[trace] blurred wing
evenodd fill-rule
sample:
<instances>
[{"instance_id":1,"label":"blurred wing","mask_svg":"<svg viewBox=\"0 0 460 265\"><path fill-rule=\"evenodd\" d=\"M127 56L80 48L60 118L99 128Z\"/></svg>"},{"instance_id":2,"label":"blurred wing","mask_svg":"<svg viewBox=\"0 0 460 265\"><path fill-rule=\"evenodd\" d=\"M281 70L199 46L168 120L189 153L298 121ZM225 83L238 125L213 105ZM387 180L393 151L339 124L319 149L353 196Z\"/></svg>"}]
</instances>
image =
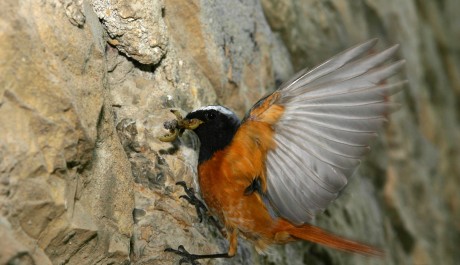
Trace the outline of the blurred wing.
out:
<instances>
[{"instance_id":1,"label":"blurred wing","mask_svg":"<svg viewBox=\"0 0 460 265\"><path fill-rule=\"evenodd\" d=\"M274 139L276 147L268 152L266 163L266 174L267 192L269 199L280 215L295 223L300 224L309 221L318 213L324 210L329 204L347 184L349 178L359 164L362 157L370 150L369 141L376 136L386 117L396 107L388 101L388 96L397 92L401 89L403 82L392 84L384 82L387 78L398 72L404 62L400 61L386 66L381 65L393 56L398 47L397 45L379 53L369 54L370 49L374 46L377 40L372 40L347 50L308 72L304 71L282 85L277 91L280 95L274 104L284 106L284 112L274 126Z\"/></svg>"}]
</instances>

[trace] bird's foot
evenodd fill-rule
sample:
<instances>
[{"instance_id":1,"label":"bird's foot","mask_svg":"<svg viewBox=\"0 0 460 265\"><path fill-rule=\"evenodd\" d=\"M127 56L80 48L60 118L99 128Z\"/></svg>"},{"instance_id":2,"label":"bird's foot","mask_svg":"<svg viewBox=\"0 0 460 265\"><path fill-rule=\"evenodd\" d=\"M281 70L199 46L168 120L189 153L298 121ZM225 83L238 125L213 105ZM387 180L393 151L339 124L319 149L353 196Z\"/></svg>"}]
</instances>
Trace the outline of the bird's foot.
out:
<instances>
[{"instance_id":1,"label":"bird's foot","mask_svg":"<svg viewBox=\"0 0 460 265\"><path fill-rule=\"evenodd\" d=\"M206 214L208 210L204 203L197 197L195 192L193 188L188 188L185 182L184 181L180 181L175 184L181 186L182 186L186 194L187 195L181 195L180 198L187 200L190 204L194 205L200 222L201 223L203 219L203 214Z\"/></svg>"},{"instance_id":2,"label":"bird's foot","mask_svg":"<svg viewBox=\"0 0 460 265\"><path fill-rule=\"evenodd\" d=\"M181 258L179 262L179 265L186 263L193 265L200 265L200 263L196 260L200 259L213 258L228 258L232 257L227 254L229 253L210 254L206 255L202 255L192 254L187 251L184 247L184 246L180 245L177 249L170 248L166 248L164 251L166 252L170 252L175 254L181 256Z\"/></svg>"},{"instance_id":3,"label":"bird's foot","mask_svg":"<svg viewBox=\"0 0 460 265\"><path fill-rule=\"evenodd\" d=\"M188 263L192 265L198 265L200 264L196 259L194 254L190 254L184 247L185 246L181 245L176 249L171 248L167 248L163 251L168 252L170 252L175 254L181 256L181 258L179 262L179 265L183 264L184 263Z\"/></svg>"}]
</instances>

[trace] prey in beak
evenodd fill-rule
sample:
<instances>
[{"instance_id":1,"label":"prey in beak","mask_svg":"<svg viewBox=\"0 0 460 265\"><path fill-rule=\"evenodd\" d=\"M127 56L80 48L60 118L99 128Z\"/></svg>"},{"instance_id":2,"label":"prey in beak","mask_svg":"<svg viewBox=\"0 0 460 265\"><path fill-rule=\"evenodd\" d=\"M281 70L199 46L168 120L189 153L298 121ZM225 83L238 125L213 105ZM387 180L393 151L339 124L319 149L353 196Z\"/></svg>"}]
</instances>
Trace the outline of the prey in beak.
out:
<instances>
[{"instance_id":1,"label":"prey in beak","mask_svg":"<svg viewBox=\"0 0 460 265\"><path fill-rule=\"evenodd\" d=\"M192 130L196 129L199 125L203 123L204 122L200 120L195 118L191 119L184 119L178 110L170 110L176 117L176 119L164 122L164 124L163 125L165 129L169 130L169 133L162 136L158 138L160 141L165 142L171 142L178 138L176 137L182 136L183 132L187 129Z\"/></svg>"}]
</instances>

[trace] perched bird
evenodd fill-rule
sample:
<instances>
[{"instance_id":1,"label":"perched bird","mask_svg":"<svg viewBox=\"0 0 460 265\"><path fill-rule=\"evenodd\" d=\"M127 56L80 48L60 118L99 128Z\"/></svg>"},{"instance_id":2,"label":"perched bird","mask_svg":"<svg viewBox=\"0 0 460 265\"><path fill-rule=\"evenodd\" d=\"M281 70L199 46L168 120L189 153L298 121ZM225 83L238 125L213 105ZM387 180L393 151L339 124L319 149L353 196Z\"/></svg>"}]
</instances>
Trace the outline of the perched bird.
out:
<instances>
[{"instance_id":1,"label":"perched bird","mask_svg":"<svg viewBox=\"0 0 460 265\"><path fill-rule=\"evenodd\" d=\"M396 52L398 45L377 53L371 51L378 40L374 39L344 51L311 70L303 70L282 85L274 92L258 101L241 121L231 110L222 106L208 106L189 112L180 124L187 124L173 129L181 131L189 129L195 132L201 143L199 152L198 173L201 195L209 210L224 226L229 244L228 252L217 254L189 254L182 245L177 249L165 249L182 256L181 262L196 264L198 259L232 257L236 253L238 236L242 236L253 243L259 251L272 244L280 244L300 240L306 240L340 250L368 255L383 255L379 249L332 234L310 223L315 215L322 212L347 184L349 179L365 154L370 150L369 145L388 116L395 108L395 104L389 102L388 97L402 89L404 82L389 83L385 80L400 71L404 60L384 65Z\"/></svg>"}]
</instances>

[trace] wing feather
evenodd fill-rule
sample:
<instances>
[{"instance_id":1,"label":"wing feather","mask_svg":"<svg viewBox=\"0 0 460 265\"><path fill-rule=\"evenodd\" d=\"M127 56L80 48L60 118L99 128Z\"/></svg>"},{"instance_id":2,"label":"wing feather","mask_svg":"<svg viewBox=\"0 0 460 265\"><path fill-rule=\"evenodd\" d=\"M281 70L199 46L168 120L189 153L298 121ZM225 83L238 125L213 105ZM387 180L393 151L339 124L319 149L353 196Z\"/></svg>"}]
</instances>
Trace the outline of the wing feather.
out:
<instances>
[{"instance_id":1,"label":"wing feather","mask_svg":"<svg viewBox=\"0 0 460 265\"><path fill-rule=\"evenodd\" d=\"M280 203L276 205L277 209L280 208L284 209L283 215L296 216L296 210L289 205L299 205L303 209L304 205L300 203L300 202L296 200L295 196L285 196L284 191L288 190L291 183L287 183L293 181L289 179L289 175L285 176L285 172L280 171L283 168L280 161L274 161L276 160L270 162L267 166L267 171L278 176L284 176L283 178L279 178L274 181L277 186L282 188L273 191L270 195L271 200L276 199Z\"/></svg>"},{"instance_id":2,"label":"wing feather","mask_svg":"<svg viewBox=\"0 0 460 265\"><path fill-rule=\"evenodd\" d=\"M372 55L368 56L364 59L358 60L348 64L342 67L339 71L335 71L328 74L324 76L309 83L309 86L313 87L318 86L322 84L327 83L343 82L343 81L355 78L382 64L387 58L395 53L398 47L397 45L396 45L376 55ZM384 67L382 72L380 74L384 75L387 74L391 74L392 67ZM296 87L298 89L302 87Z\"/></svg>"},{"instance_id":3,"label":"wing feather","mask_svg":"<svg viewBox=\"0 0 460 265\"><path fill-rule=\"evenodd\" d=\"M347 183L347 179L340 174L336 177L330 177L329 174L332 167L325 162L321 163L317 163L317 161L321 161L317 154L309 150L310 151L305 150L302 146L295 145L290 141L289 152L297 155L302 161L302 170L295 173L297 174L289 177L297 179L300 174L304 175L305 173L309 173L309 177L315 179L315 182L326 185L328 191L335 191L339 187ZM277 145L286 147L286 143L284 143L288 141L277 140ZM285 165L282 168L292 167L292 162L290 162ZM277 154L280 155L280 152Z\"/></svg>"},{"instance_id":4,"label":"wing feather","mask_svg":"<svg viewBox=\"0 0 460 265\"><path fill-rule=\"evenodd\" d=\"M363 88L350 88L344 91L338 91L333 89L325 90L319 92L315 95L309 95L308 98L303 98L306 103L310 100L315 100L316 104L337 104L344 103L349 104L364 103L368 103L380 101L382 96L390 96L402 90L403 86L406 82L398 82L398 83L377 87L373 85ZM374 90L378 89L378 93Z\"/></svg>"},{"instance_id":5,"label":"wing feather","mask_svg":"<svg viewBox=\"0 0 460 265\"><path fill-rule=\"evenodd\" d=\"M302 87L313 80L318 79L323 76L328 74L338 69L350 61L369 51L377 42L377 39L373 39L361 44L356 46L337 55L318 66L313 69L309 71L304 70L297 74L291 79L281 85L279 89L295 89L298 87Z\"/></svg>"},{"instance_id":6,"label":"wing feather","mask_svg":"<svg viewBox=\"0 0 460 265\"><path fill-rule=\"evenodd\" d=\"M387 83L386 79L395 74L401 69L404 61L384 65L395 53L398 47L396 45L379 53L367 55L377 40L371 40L346 51L334 57L310 71L303 70L281 86L277 91L280 95L273 104L284 107L284 113L273 127L275 148L268 151L266 163L267 177L267 195L279 214L293 222L299 224L309 221L318 213L324 210L347 184L349 178L360 163L361 158L370 150L369 143L376 136L379 129L384 124L389 113L396 109L396 104L388 102L388 97L401 90L404 82Z\"/></svg>"}]
</instances>

